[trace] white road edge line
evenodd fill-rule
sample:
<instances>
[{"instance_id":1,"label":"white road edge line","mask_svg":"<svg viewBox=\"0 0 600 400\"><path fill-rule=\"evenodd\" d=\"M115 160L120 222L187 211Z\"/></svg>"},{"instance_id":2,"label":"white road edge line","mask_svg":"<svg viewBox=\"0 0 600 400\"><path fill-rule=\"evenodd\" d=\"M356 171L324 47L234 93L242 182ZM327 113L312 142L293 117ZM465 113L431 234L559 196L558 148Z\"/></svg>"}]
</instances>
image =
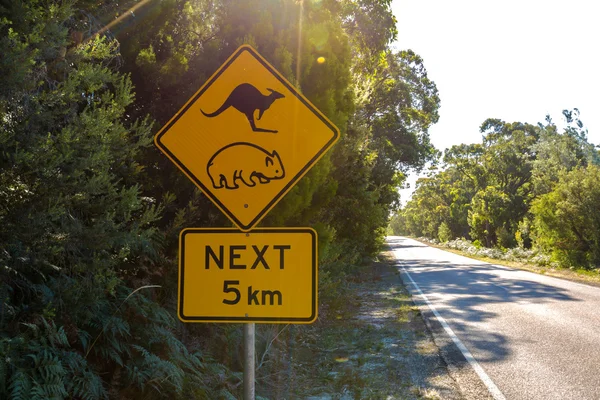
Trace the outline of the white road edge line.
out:
<instances>
[{"instance_id":1,"label":"white road edge line","mask_svg":"<svg viewBox=\"0 0 600 400\"><path fill-rule=\"evenodd\" d=\"M413 279L407 270L402 266L403 271L409 279L416 290L423 299L434 314L446 332L450 337L485 385L495 400L507 400L503 394L483 369L463 343L456 335L442 316L438 312Z\"/></svg>"}]
</instances>

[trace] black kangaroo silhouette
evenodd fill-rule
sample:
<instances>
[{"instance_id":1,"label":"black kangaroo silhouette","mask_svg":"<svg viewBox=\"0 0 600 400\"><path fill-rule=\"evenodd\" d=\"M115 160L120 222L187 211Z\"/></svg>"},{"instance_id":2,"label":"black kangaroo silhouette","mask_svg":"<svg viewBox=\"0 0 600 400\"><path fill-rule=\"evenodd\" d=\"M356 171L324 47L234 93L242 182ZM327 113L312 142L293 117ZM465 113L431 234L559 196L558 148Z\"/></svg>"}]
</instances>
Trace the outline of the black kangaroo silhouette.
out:
<instances>
[{"instance_id":1,"label":"black kangaroo silhouette","mask_svg":"<svg viewBox=\"0 0 600 400\"><path fill-rule=\"evenodd\" d=\"M264 95L255 87L248 83L244 83L237 86L231 93L219 109L212 113L206 113L202 110L199 110L207 117L213 117L217 116L230 107L233 107L242 113L246 116L254 132L262 132L277 133L277 130L264 129L256 127L254 119L254 112L259 109L259 114L256 120L260 120L263 114L271 105L275 100L286 97L284 95L274 90L267 88L270 93L269 95Z\"/></svg>"}]
</instances>

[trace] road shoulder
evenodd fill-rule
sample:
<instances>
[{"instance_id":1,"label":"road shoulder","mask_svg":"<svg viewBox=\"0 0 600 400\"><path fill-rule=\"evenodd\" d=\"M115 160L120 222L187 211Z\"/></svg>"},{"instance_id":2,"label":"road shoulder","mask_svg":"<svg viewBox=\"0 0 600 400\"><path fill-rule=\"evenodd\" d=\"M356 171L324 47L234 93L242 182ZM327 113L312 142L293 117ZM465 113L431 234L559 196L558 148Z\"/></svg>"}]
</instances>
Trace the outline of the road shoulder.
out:
<instances>
[{"instance_id":1,"label":"road shoulder","mask_svg":"<svg viewBox=\"0 0 600 400\"><path fill-rule=\"evenodd\" d=\"M406 288L403 284L392 252L386 249L372 266L365 268L365 272L351 284L352 296L343 309L338 310L317 323L305 328L303 345L296 352L295 382L298 389L295 393L298 397L315 400L334 399L465 399L455 380L448 372L448 367L421 316L420 308L414 305Z\"/></svg>"},{"instance_id":2,"label":"road shoulder","mask_svg":"<svg viewBox=\"0 0 600 400\"><path fill-rule=\"evenodd\" d=\"M411 237L407 237L425 245L475 260L484 262L489 264L502 266L517 270L520 270L561 279L577 283L585 284L596 287L600 287L600 271L589 271L581 269L577 270L566 268L560 268L549 266L542 266L521 261L510 261L501 259L477 256L463 251L448 247L444 245L420 238Z\"/></svg>"}]
</instances>

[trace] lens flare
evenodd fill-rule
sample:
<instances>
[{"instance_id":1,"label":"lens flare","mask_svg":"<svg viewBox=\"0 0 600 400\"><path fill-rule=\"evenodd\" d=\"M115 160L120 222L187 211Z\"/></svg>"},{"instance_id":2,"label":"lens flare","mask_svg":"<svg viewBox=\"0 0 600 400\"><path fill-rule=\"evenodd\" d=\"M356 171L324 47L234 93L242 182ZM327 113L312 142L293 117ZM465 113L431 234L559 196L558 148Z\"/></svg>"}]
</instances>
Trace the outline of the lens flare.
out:
<instances>
[{"instance_id":1,"label":"lens flare","mask_svg":"<svg viewBox=\"0 0 600 400\"><path fill-rule=\"evenodd\" d=\"M325 57L322 56L317 58L317 62L320 64L323 64L325 61Z\"/></svg>"},{"instance_id":2,"label":"lens flare","mask_svg":"<svg viewBox=\"0 0 600 400\"><path fill-rule=\"evenodd\" d=\"M102 35L105 31L109 30L121 22L126 18L131 17L136 18L134 11L136 11L146 4L152 0L142 0L127 10L121 13L121 15L116 17L114 20L106 25L93 35L85 40L89 40L96 35Z\"/></svg>"}]
</instances>

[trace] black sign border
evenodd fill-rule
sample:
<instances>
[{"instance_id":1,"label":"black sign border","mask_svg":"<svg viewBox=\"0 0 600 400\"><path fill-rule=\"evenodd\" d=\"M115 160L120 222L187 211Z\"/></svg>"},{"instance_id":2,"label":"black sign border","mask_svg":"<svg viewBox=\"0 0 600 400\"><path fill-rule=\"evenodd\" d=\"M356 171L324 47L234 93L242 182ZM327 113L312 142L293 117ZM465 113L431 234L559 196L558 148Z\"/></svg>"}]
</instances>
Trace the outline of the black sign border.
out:
<instances>
[{"instance_id":1,"label":"black sign border","mask_svg":"<svg viewBox=\"0 0 600 400\"><path fill-rule=\"evenodd\" d=\"M316 320L317 316L317 273L318 269L317 252L317 232L310 228L258 228L248 232L244 232L234 228L187 228L181 231L180 236L178 306L178 317L183 322L209 322L222 323L226 322L237 323L243 322L250 323L254 322L263 323L310 323ZM183 313L184 305L185 249L185 237L190 234L223 234L237 233L241 234L266 233L270 234L295 233L307 233L311 235L312 249L311 265L312 277L311 316L302 318L296 317L219 317L187 316Z\"/></svg>"},{"instance_id":2,"label":"black sign border","mask_svg":"<svg viewBox=\"0 0 600 400\"><path fill-rule=\"evenodd\" d=\"M243 231L248 231L257 224L267 213L301 178L331 147L339 139L340 135L339 130L330 122L312 105L276 70L267 63L253 48L248 45L243 45L230 57L174 117L173 119L166 124L156 136L155 142L164 153L168 154L169 158L179 166L185 173L203 192L207 196ZM251 222L245 225L223 204L219 201L217 197L198 179L191 172L161 141L162 136L179 120L196 101L221 75L243 52L248 52L288 89L300 101L328 127L333 132L333 136L326 144L288 183L257 215Z\"/></svg>"}]
</instances>

